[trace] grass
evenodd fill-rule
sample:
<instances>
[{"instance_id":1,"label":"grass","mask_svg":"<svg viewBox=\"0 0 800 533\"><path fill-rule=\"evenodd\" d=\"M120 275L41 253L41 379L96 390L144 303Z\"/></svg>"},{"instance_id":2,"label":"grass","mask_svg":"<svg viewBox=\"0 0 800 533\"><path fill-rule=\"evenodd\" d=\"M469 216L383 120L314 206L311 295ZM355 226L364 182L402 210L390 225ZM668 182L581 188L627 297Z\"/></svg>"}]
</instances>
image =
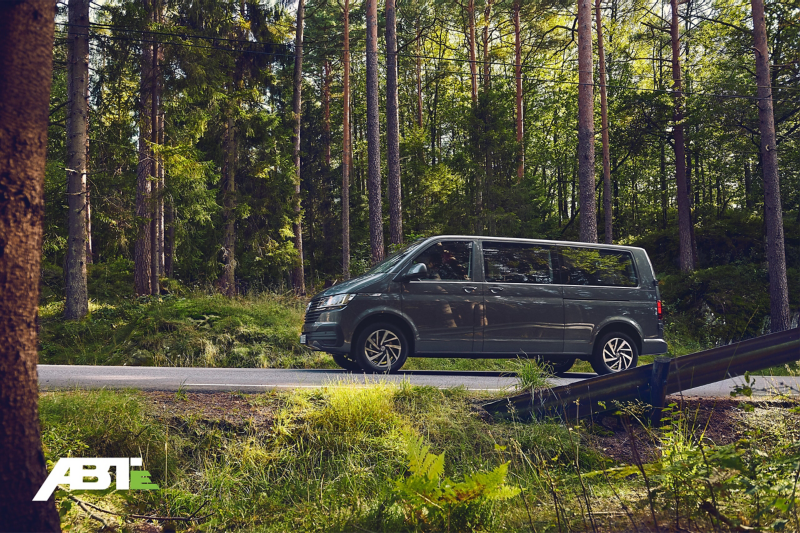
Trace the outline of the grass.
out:
<instances>
[{"instance_id":1,"label":"grass","mask_svg":"<svg viewBox=\"0 0 800 533\"><path fill-rule=\"evenodd\" d=\"M43 441L48 462L67 456L140 457L160 490L101 495L77 494L78 498L122 515L103 517L120 522L129 514L188 516L204 504L211 516L190 531L573 531L630 529L631 520L641 532L652 529L651 509L641 472L660 488L654 493L654 513L663 528L678 517L693 530L729 530L716 524L699 506L712 499L723 514L744 525L771 524L781 516L778 508L783 504L786 518L795 519L790 496L800 458L797 409L783 407L779 416L761 406L742 412L720 427L743 434L745 440L715 445L704 437L705 424L689 411L674 410L665 429L617 433L619 443L635 439L648 451L644 464L605 456L607 441L598 441L595 436L609 434L609 429L591 424L567 425L558 420L528 423L486 421L474 407L474 396L462 389L442 390L403 383L358 387L343 384L311 390L250 395L188 393L185 398L132 391L71 391L43 393L40 401ZM440 507L422 504L408 493L409 453L409 440L417 441L435 455L443 454L443 475L464 485L507 467L505 478L512 499L479 498ZM65 513L64 526L86 531L98 526L75 505ZM717 486L701 483L702 475L715 480L728 496L709 494ZM756 484L750 490L736 470L739 464L752 468L742 475ZM777 508L764 506L781 497ZM59 503L67 501L62 493L56 493Z\"/></svg>"}]
</instances>

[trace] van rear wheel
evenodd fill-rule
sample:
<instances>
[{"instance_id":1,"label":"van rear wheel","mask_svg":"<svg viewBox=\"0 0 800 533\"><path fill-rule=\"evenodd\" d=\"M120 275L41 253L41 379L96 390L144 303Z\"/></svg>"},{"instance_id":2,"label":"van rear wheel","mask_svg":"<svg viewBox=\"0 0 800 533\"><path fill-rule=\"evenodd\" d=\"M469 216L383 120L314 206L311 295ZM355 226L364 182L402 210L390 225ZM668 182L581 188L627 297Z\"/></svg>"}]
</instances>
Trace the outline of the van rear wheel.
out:
<instances>
[{"instance_id":1,"label":"van rear wheel","mask_svg":"<svg viewBox=\"0 0 800 533\"><path fill-rule=\"evenodd\" d=\"M377 323L367 327L360 335L355 346L354 358L365 372L382 373L393 373L400 369L407 359L409 352L409 344L402 330L393 324L387 323Z\"/></svg>"},{"instance_id":2,"label":"van rear wheel","mask_svg":"<svg viewBox=\"0 0 800 533\"><path fill-rule=\"evenodd\" d=\"M636 367L638 363L638 348L634 339L628 334L621 332L609 332L601 337L596 343L594 349L593 357L590 362L596 373L600 375L616 373L627 369Z\"/></svg>"},{"instance_id":3,"label":"van rear wheel","mask_svg":"<svg viewBox=\"0 0 800 533\"><path fill-rule=\"evenodd\" d=\"M551 370L550 371L555 375L558 376L565 373L571 369L574 364L576 360L575 358L563 359L565 360L551 361L546 360L542 363Z\"/></svg>"}]
</instances>

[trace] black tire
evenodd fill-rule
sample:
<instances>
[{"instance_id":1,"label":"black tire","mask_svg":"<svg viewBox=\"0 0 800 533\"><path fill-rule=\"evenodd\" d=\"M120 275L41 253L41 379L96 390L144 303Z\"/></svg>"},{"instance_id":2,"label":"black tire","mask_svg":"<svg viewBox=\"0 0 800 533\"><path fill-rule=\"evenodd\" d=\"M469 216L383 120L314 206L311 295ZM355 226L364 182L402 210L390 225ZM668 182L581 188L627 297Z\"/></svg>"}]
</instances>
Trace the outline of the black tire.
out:
<instances>
[{"instance_id":1,"label":"black tire","mask_svg":"<svg viewBox=\"0 0 800 533\"><path fill-rule=\"evenodd\" d=\"M406 361L410 350L409 344L403 331L392 323L377 323L369 326L362 331L354 347L354 358L365 372L380 373L392 373L398 371Z\"/></svg>"},{"instance_id":2,"label":"black tire","mask_svg":"<svg viewBox=\"0 0 800 533\"><path fill-rule=\"evenodd\" d=\"M575 362L576 358L565 359L556 361L552 361L544 360L543 365L551 371L554 375L559 376L567 372L571 369Z\"/></svg>"},{"instance_id":3,"label":"black tire","mask_svg":"<svg viewBox=\"0 0 800 533\"><path fill-rule=\"evenodd\" d=\"M595 372L600 375L616 373L637 366L639 354L637 344L629 334L617 331L613 331L604 335L597 340L594 347L593 357L590 363Z\"/></svg>"},{"instance_id":4,"label":"black tire","mask_svg":"<svg viewBox=\"0 0 800 533\"><path fill-rule=\"evenodd\" d=\"M330 353L337 365L338 365L345 370L356 372L361 372L362 370L361 366L347 354L335 353Z\"/></svg>"}]
</instances>

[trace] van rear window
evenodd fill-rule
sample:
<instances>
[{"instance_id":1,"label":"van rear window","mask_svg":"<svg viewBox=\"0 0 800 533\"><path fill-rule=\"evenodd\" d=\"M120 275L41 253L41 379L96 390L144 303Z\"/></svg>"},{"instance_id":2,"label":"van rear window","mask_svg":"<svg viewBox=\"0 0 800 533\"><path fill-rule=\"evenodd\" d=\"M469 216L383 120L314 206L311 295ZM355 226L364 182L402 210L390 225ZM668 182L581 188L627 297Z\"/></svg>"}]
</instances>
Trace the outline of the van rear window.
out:
<instances>
[{"instance_id":1,"label":"van rear window","mask_svg":"<svg viewBox=\"0 0 800 533\"><path fill-rule=\"evenodd\" d=\"M505 283L550 284L554 283L553 255L554 247L545 245L536 245L521 243L497 242L483 242L483 253L486 282Z\"/></svg>"},{"instance_id":2,"label":"van rear window","mask_svg":"<svg viewBox=\"0 0 800 533\"><path fill-rule=\"evenodd\" d=\"M586 248L582 247L560 247L561 256L560 283L571 285L613 286L633 287L638 286L638 279L631 254L624 251Z\"/></svg>"}]
</instances>

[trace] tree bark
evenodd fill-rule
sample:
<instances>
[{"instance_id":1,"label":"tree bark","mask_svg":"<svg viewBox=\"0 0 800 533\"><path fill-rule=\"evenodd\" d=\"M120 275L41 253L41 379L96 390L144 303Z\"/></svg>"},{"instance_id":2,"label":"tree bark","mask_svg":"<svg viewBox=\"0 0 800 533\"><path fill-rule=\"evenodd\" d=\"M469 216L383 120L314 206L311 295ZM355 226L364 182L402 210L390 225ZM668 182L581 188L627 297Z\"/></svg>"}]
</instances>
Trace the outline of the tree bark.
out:
<instances>
[{"instance_id":1,"label":"tree bark","mask_svg":"<svg viewBox=\"0 0 800 533\"><path fill-rule=\"evenodd\" d=\"M489 31L492 3L493 0L485 0L484 15L483 40L483 54L484 82L483 84L485 93L489 91L491 84L491 65L489 56L490 52L489 35Z\"/></svg>"},{"instance_id":2,"label":"tree bark","mask_svg":"<svg viewBox=\"0 0 800 533\"><path fill-rule=\"evenodd\" d=\"M136 204L137 236L135 247L134 281L136 295L143 295L151 294L151 239L150 224L152 216L151 201L152 154L147 142L151 137L152 123L151 119L152 107L151 103L152 97L151 86L153 82L153 47L145 43L142 48L140 88L138 152ZM148 3L148 20L152 20L152 6ZM143 41L151 40L147 35L143 35Z\"/></svg>"},{"instance_id":3,"label":"tree bark","mask_svg":"<svg viewBox=\"0 0 800 533\"><path fill-rule=\"evenodd\" d=\"M683 110L684 100L682 89L682 78L680 62L680 50L678 12L678 0L671 0L671 28L673 91L674 104L673 119L673 143L676 166L676 176L679 234L679 255L681 272L691 272L695 269L691 241L691 216L686 175L686 167L684 132L683 128L684 114Z\"/></svg>"},{"instance_id":4,"label":"tree bark","mask_svg":"<svg viewBox=\"0 0 800 533\"><path fill-rule=\"evenodd\" d=\"M595 0L595 7L599 65L599 80L601 100L602 155L603 173L603 201L604 223L604 243L613 244L613 220L611 204L611 181L609 135L606 81L606 71L601 10L601 0Z\"/></svg>"},{"instance_id":5,"label":"tree bark","mask_svg":"<svg viewBox=\"0 0 800 533\"><path fill-rule=\"evenodd\" d=\"M390 228L390 242L395 245L401 244L403 240L403 228L402 219L399 140L397 48L395 0L386 0L386 15L387 85L386 90L387 155L388 185Z\"/></svg>"},{"instance_id":6,"label":"tree bark","mask_svg":"<svg viewBox=\"0 0 800 533\"><path fill-rule=\"evenodd\" d=\"M784 242L780 185L778 171L778 157L771 88L770 65L763 0L752 0L752 7L758 102L760 141L764 187L765 219L767 230L767 253L770 293L770 306L771 332L777 332L790 328L789 304Z\"/></svg>"},{"instance_id":7,"label":"tree bark","mask_svg":"<svg viewBox=\"0 0 800 533\"><path fill-rule=\"evenodd\" d=\"M158 160L158 170L157 181L158 185L157 208L158 236L158 242L157 246L158 254L158 272L159 276L165 275L165 200L164 196L165 186L165 172L163 155L159 153ZM164 120L165 120L162 97L163 87L159 88L159 99L161 102L161 108L158 120L158 143L163 149L164 143ZM160 61L163 60L163 48L159 49Z\"/></svg>"},{"instance_id":8,"label":"tree bark","mask_svg":"<svg viewBox=\"0 0 800 533\"><path fill-rule=\"evenodd\" d=\"M73 320L83 318L88 312L87 269L87 170L89 71L89 46L87 29L89 21L89 0L69 0L68 15L70 32L68 39L68 105L66 122L68 226L67 256L65 278L66 299L64 315L66 319Z\"/></svg>"},{"instance_id":9,"label":"tree bark","mask_svg":"<svg viewBox=\"0 0 800 533\"><path fill-rule=\"evenodd\" d=\"M467 7L469 34L468 38L469 42L469 54L471 78L471 97L473 105L477 105L477 75L476 52L475 12L475 0L468 0Z\"/></svg>"},{"instance_id":10,"label":"tree bark","mask_svg":"<svg viewBox=\"0 0 800 533\"><path fill-rule=\"evenodd\" d=\"M160 294L159 282L158 217L158 204L160 200L160 191L158 177L159 156L151 149L151 199L149 207L150 213L150 243L151 247L150 254L150 279L151 283L150 294L155 295ZM158 133L158 128L160 76L158 42L152 42L152 54L151 113L150 117L151 121L151 145L157 145L159 140ZM158 22L160 8L158 0L154 0L153 22Z\"/></svg>"},{"instance_id":11,"label":"tree bark","mask_svg":"<svg viewBox=\"0 0 800 533\"><path fill-rule=\"evenodd\" d=\"M515 70L516 92L516 139L519 146L519 150L517 174L517 182L520 184L524 176L524 166L523 129L524 125L523 120L522 81L521 60L521 45L520 0L516 0L513 5L513 20L515 39Z\"/></svg>"},{"instance_id":12,"label":"tree bark","mask_svg":"<svg viewBox=\"0 0 800 533\"><path fill-rule=\"evenodd\" d=\"M579 52L578 65L579 69L578 134L578 163L580 206L581 211L580 220L579 239L584 242L597 242L597 233L594 168L595 160L594 137L592 38L592 13L590 0L578 0L578 42Z\"/></svg>"},{"instance_id":13,"label":"tree bark","mask_svg":"<svg viewBox=\"0 0 800 533\"><path fill-rule=\"evenodd\" d=\"M366 23L366 39L367 43L366 56L367 128L368 162L368 186L370 239L373 265L384 259L384 246L382 216L382 194L381 183L379 105L377 31L378 27L377 12L377 0L367 0Z\"/></svg>"},{"instance_id":14,"label":"tree bark","mask_svg":"<svg viewBox=\"0 0 800 533\"><path fill-rule=\"evenodd\" d=\"M331 162L331 135L330 94L330 62L326 59L323 63L323 120L324 118L323 127L326 171L330 172Z\"/></svg>"},{"instance_id":15,"label":"tree bark","mask_svg":"<svg viewBox=\"0 0 800 533\"><path fill-rule=\"evenodd\" d=\"M421 31L418 19L416 29L417 38L416 47L417 54L416 61L416 76L417 98L417 124L420 129L423 128L423 104L422 91L421 68Z\"/></svg>"},{"instance_id":16,"label":"tree bark","mask_svg":"<svg viewBox=\"0 0 800 533\"><path fill-rule=\"evenodd\" d=\"M237 151L235 122L230 111L228 111L224 128L223 155L224 160L222 172L223 188L223 217L224 223L222 249L223 257L223 271L219 281L220 291L225 295L229 297L235 296L236 292L235 277L236 262L235 257L235 211L236 207L235 192L236 153Z\"/></svg>"},{"instance_id":17,"label":"tree bark","mask_svg":"<svg viewBox=\"0 0 800 533\"><path fill-rule=\"evenodd\" d=\"M297 9L296 26L295 55L292 108L293 116L293 158L296 170L295 185L295 221L294 225L295 247L298 253L298 262L293 270L292 281L295 292L300 295L305 295L304 269L301 202L301 172L300 149L301 117L302 64L303 56L304 0L299 0Z\"/></svg>"},{"instance_id":18,"label":"tree bark","mask_svg":"<svg viewBox=\"0 0 800 533\"><path fill-rule=\"evenodd\" d=\"M55 3L44 0L29 0L25 2L0 2L0 154L0 436L0 531L61 531L53 496L46 502L32 502L33 497L48 476L41 444L38 407L37 336L40 271L43 235L44 199L44 180L54 35Z\"/></svg>"},{"instance_id":19,"label":"tree bark","mask_svg":"<svg viewBox=\"0 0 800 533\"><path fill-rule=\"evenodd\" d=\"M342 266L343 278L347 281L350 277L350 240L349 217L349 206L350 170L352 161L350 133L350 71L349 30L349 0L344 0L344 11L343 15L344 21L343 84L343 143L342 166L343 171L342 178Z\"/></svg>"}]
</instances>

